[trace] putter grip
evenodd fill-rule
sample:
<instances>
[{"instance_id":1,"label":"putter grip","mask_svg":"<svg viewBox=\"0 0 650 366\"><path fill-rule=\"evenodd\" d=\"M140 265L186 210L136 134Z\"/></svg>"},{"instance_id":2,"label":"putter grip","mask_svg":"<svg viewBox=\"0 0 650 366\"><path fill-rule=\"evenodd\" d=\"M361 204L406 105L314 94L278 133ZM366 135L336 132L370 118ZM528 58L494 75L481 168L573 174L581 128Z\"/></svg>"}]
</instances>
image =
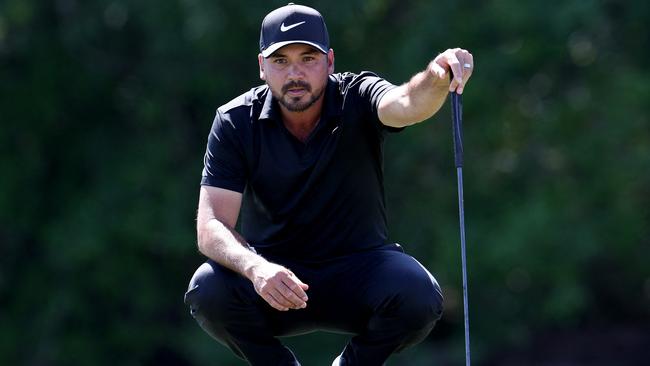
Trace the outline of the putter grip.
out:
<instances>
[{"instance_id":1,"label":"putter grip","mask_svg":"<svg viewBox=\"0 0 650 366\"><path fill-rule=\"evenodd\" d=\"M455 165L457 168L463 166L463 147L462 124L462 95L457 94L456 92L452 92L451 96L453 131L454 151Z\"/></svg>"}]
</instances>

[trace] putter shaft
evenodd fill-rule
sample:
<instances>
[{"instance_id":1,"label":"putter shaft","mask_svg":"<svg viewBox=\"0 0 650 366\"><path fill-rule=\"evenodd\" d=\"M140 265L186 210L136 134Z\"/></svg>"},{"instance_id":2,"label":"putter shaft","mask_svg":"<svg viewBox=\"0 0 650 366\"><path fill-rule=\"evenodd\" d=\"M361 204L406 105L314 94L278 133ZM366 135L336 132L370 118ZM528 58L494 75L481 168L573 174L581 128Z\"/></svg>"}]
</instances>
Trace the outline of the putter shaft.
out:
<instances>
[{"instance_id":1,"label":"putter shaft","mask_svg":"<svg viewBox=\"0 0 650 366\"><path fill-rule=\"evenodd\" d=\"M470 366L470 349L469 326L468 299L467 283L465 230L463 186L463 177L462 173L463 159L462 117L462 96L452 91L451 95L454 150L455 163L457 172L458 189L459 209L460 234L461 242L461 258L462 270L463 292L464 314L465 346L465 350L466 366Z\"/></svg>"}]
</instances>

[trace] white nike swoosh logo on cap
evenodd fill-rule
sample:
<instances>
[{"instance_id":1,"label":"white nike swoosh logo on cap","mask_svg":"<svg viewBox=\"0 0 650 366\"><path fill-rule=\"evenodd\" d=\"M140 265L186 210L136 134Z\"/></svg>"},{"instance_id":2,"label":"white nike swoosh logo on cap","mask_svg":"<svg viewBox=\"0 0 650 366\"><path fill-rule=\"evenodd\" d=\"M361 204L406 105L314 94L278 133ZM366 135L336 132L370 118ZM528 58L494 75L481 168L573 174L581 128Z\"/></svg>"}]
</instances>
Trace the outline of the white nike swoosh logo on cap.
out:
<instances>
[{"instance_id":1,"label":"white nike swoosh logo on cap","mask_svg":"<svg viewBox=\"0 0 650 366\"><path fill-rule=\"evenodd\" d=\"M281 25L280 30L283 32L285 32L289 30L305 23L306 23L306 21L302 21L302 22L297 23L289 25L290 26L285 26L283 22Z\"/></svg>"}]
</instances>

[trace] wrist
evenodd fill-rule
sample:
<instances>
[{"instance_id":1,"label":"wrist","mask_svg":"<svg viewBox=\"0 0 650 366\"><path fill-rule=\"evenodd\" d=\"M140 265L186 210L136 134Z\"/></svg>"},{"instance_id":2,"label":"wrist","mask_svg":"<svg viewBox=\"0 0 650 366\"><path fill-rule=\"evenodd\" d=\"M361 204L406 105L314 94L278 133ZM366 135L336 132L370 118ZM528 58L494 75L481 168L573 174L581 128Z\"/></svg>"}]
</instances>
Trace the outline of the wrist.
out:
<instances>
[{"instance_id":1,"label":"wrist","mask_svg":"<svg viewBox=\"0 0 650 366\"><path fill-rule=\"evenodd\" d=\"M256 273L258 269L259 268L265 264L268 263L265 259L260 256L256 254L254 256L248 263L245 267L242 274L251 281L253 281L256 276Z\"/></svg>"}]
</instances>

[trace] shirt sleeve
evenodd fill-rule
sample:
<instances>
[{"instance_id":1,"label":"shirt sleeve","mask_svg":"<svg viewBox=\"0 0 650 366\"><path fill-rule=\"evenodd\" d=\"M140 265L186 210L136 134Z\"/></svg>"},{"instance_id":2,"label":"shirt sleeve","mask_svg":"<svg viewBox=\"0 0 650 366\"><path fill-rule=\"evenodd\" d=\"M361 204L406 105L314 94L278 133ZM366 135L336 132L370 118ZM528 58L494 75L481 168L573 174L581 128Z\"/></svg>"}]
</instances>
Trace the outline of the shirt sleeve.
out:
<instances>
[{"instance_id":1,"label":"shirt sleeve","mask_svg":"<svg viewBox=\"0 0 650 366\"><path fill-rule=\"evenodd\" d=\"M389 132L399 132L404 128L397 128L384 125L379 119L378 112L378 106L381 99L387 92L397 87L397 86L371 72L364 71L358 76L362 78L359 87L359 96L366 101L371 115L377 127L381 130Z\"/></svg>"},{"instance_id":2,"label":"shirt sleeve","mask_svg":"<svg viewBox=\"0 0 650 366\"><path fill-rule=\"evenodd\" d=\"M202 173L201 185L213 186L243 193L246 183L246 168L243 150L237 136L237 130L234 124L218 110L217 111L208 139L207 147L204 159L204 167Z\"/></svg>"}]
</instances>

